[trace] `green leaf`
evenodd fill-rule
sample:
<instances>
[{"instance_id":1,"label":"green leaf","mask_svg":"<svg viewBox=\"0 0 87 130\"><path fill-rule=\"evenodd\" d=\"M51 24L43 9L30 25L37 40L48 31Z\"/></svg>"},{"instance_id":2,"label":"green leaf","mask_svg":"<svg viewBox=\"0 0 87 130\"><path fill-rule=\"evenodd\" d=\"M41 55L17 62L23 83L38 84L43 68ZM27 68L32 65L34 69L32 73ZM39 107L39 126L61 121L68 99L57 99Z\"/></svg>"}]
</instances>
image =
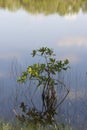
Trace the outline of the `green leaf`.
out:
<instances>
[{"instance_id":1,"label":"green leaf","mask_svg":"<svg viewBox=\"0 0 87 130\"><path fill-rule=\"evenodd\" d=\"M49 58L50 62L54 63L55 61L55 59L51 58Z\"/></svg>"},{"instance_id":2,"label":"green leaf","mask_svg":"<svg viewBox=\"0 0 87 130\"><path fill-rule=\"evenodd\" d=\"M64 64L67 64L65 65L69 64L69 60L67 58L64 62Z\"/></svg>"},{"instance_id":3,"label":"green leaf","mask_svg":"<svg viewBox=\"0 0 87 130\"><path fill-rule=\"evenodd\" d=\"M33 58L36 54L38 52L35 50L33 50L32 54Z\"/></svg>"}]
</instances>

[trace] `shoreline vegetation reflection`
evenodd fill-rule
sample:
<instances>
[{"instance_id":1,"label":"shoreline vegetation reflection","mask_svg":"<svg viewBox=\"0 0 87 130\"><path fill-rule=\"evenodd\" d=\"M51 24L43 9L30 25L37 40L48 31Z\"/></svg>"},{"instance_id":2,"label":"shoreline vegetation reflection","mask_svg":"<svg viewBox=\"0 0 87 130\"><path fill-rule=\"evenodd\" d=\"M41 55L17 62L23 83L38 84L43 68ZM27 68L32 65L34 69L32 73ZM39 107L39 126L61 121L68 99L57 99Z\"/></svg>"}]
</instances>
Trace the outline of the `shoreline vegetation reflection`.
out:
<instances>
[{"instance_id":1,"label":"shoreline vegetation reflection","mask_svg":"<svg viewBox=\"0 0 87 130\"><path fill-rule=\"evenodd\" d=\"M28 12L33 14L40 13L44 13L45 15L54 14L52 13L57 13L62 16L64 15L78 13L81 9L83 13L86 13L87 11L87 0L73 0L75 1L71 0L65 0L67 1L63 0L20 0L22 1L18 0L0 0L0 9L7 9L11 11L16 11L20 9L23 9Z\"/></svg>"}]
</instances>

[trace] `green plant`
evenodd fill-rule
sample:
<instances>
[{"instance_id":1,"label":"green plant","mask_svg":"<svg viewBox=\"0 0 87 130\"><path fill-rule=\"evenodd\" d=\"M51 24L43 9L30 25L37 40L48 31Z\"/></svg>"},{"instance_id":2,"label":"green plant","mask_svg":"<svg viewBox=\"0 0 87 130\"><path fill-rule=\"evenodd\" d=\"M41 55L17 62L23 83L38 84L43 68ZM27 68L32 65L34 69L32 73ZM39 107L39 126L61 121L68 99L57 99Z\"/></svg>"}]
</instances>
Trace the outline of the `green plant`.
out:
<instances>
[{"instance_id":1,"label":"green plant","mask_svg":"<svg viewBox=\"0 0 87 130\"><path fill-rule=\"evenodd\" d=\"M44 126L36 126L34 123L33 125L29 124L28 126L24 126L23 124L21 125L19 121L18 123L18 121L14 123L8 122L7 123L3 121L1 122L0 123L0 130L72 130L72 128L68 126L64 126L62 123L59 127L59 129L55 126L50 125L48 126L42 127Z\"/></svg>"},{"instance_id":2,"label":"green plant","mask_svg":"<svg viewBox=\"0 0 87 130\"><path fill-rule=\"evenodd\" d=\"M60 82L61 83L57 78L57 76L60 72L64 70L65 71L70 67L68 66L69 62L67 58L65 61L61 61L56 60L55 55L52 49L50 49L46 47L42 47L42 48L35 50L32 51L32 57L37 57L35 56L42 57L40 58L44 60L42 62L36 63L32 65L28 66L26 71L22 73L22 75L18 77L18 82L24 83L28 80L32 82L35 81L36 89L42 88L41 94L41 98L42 104L41 111L38 110L35 106L34 104L32 108L29 107L28 109L24 102L21 102L20 108L21 107L23 113L22 115L16 114L16 115L20 121L25 122L27 119L28 123L29 121L33 122L32 121L36 123L40 122L41 123L52 123L53 121L54 115L56 114L56 110L60 104L64 101L69 92L68 88L65 96L58 105L57 98L56 86L57 88Z\"/></svg>"}]
</instances>

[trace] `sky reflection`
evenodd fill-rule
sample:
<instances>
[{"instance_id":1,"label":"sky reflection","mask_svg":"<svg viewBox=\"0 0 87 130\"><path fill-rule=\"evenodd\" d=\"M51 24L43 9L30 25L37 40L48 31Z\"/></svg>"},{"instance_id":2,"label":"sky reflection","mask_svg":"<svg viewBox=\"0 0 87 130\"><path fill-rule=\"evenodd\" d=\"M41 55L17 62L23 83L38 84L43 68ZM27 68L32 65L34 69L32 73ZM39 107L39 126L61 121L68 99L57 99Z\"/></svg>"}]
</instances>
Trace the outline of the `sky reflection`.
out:
<instances>
[{"instance_id":1,"label":"sky reflection","mask_svg":"<svg viewBox=\"0 0 87 130\"><path fill-rule=\"evenodd\" d=\"M1 60L0 65L1 69L3 64L4 68L6 68L7 64L15 57L20 61L24 59L28 60L28 56L29 56L32 50L38 48L42 46L46 46L50 47L54 49L56 53L58 58L63 58L61 59L68 58L69 58L72 65L74 63L83 64L85 63L87 65L86 59L87 51L87 31L86 27L87 19L87 14L83 14L81 11L77 14L65 16L59 16L58 14L54 14L46 16L43 14L39 14L33 15L28 13L21 9L15 12L10 12L7 10L0 10L0 62ZM3 69L3 73L7 71L9 70L5 69ZM5 61L6 64L4 64ZM86 67L85 70L86 72Z\"/></svg>"},{"instance_id":2,"label":"sky reflection","mask_svg":"<svg viewBox=\"0 0 87 130\"><path fill-rule=\"evenodd\" d=\"M36 59L32 59L31 55L30 55L33 49L36 49L40 47L45 46L52 48L56 54L57 59L62 60L60 59L64 60L67 58L69 59L71 68L66 72L62 75L59 77L63 76L62 80L70 90L70 92L67 98L68 100L73 101L81 99L87 97L87 84L86 86L87 78L86 74L87 70L87 62L86 58L87 54L87 31L86 27L87 23L87 14L83 14L81 11L77 14L65 16L60 16L57 14L48 15L40 14L33 15L28 13L21 9L15 12L11 12L7 10L0 10L0 102L1 106L0 108L1 114L6 116L8 109L7 111L8 106L11 106L15 101L16 93L18 90L19 95L23 96L21 92L22 92L23 87L20 92L20 85L15 81L17 81L17 77L25 70L26 70L27 66L39 61ZM70 109L73 108L73 104ZM11 111L12 109L13 111L13 105L12 107Z\"/></svg>"}]
</instances>

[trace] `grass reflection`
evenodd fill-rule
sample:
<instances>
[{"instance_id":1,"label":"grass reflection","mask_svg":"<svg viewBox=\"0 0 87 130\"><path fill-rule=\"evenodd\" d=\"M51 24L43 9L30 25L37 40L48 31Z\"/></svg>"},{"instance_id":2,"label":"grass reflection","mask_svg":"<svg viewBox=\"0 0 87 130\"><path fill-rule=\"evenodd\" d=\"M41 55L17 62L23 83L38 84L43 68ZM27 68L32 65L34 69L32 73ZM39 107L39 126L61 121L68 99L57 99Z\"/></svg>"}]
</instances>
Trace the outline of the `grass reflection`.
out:
<instances>
[{"instance_id":1,"label":"grass reflection","mask_svg":"<svg viewBox=\"0 0 87 130\"><path fill-rule=\"evenodd\" d=\"M46 15L54 13L58 13L59 15L63 15L77 13L80 11L78 10L82 10L83 12L87 12L87 2L86 0L82 1L84 0L75 1L77 0L72 1L74 0L65 0L67 1L63 0L20 0L22 1L18 0L0 0L0 8L6 9L7 8L11 11L15 11L21 8L22 8L28 12L31 13L44 13Z\"/></svg>"}]
</instances>

